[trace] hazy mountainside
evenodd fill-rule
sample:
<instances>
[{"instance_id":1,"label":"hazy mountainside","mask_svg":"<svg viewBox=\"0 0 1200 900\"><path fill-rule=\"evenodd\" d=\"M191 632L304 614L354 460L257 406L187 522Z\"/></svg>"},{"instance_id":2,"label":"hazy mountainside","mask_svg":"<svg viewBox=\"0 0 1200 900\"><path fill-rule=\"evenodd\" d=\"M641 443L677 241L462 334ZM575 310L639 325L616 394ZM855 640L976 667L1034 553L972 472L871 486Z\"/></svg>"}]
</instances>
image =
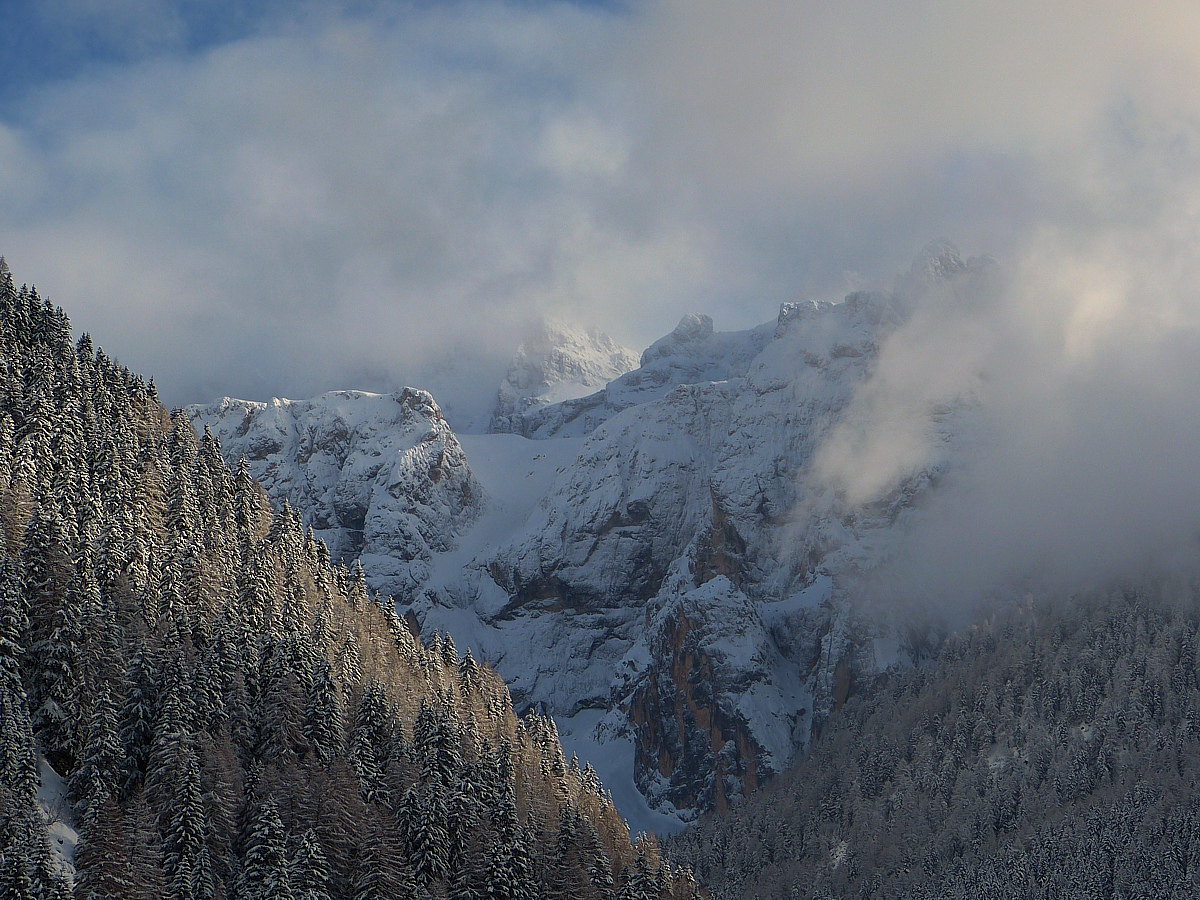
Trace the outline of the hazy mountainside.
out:
<instances>
[{"instance_id":1,"label":"hazy mountainside","mask_svg":"<svg viewBox=\"0 0 1200 900\"><path fill-rule=\"evenodd\" d=\"M534 620L550 611L569 621L574 641L588 648L582 661L575 652L571 667L586 667L592 682L578 685L575 705L611 704L623 710L636 736L638 785L645 794L683 810L720 805L782 766L808 734L818 688L812 667L829 626L828 583L815 581L814 559L788 541L803 471L816 443L863 378L874 347L898 317L888 297L864 295L834 306L785 306L759 353L761 329L721 342L735 361L753 355L743 377L679 385L648 402L630 407L596 429L518 534L489 559L488 572L509 598L501 616ZM532 686L530 697L553 699L555 709L570 711L551 693L562 684L548 666L544 683Z\"/></svg>"},{"instance_id":2,"label":"hazy mountainside","mask_svg":"<svg viewBox=\"0 0 1200 900\"><path fill-rule=\"evenodd\" d=\"M369 573L371 583L397 595L409 595L429 578L433 554L450 550L486 505L484 491L469 469L463 450L431 396L422 390L406 389L394 394L379 395L358 391L335 391L307 401L276 400L262 403L225 398L212 404L189 407L186 412L200 428L210 428L230 462L245 458L253 476L264 485L271 500L294 504L337 560L360 560Z\"/></svg>"},{"instance_id":3,"label":"hazy mountainside","mask_svg":"<svg viewBox=\"0 0 1200 900\"><path fill-rule=\"evenodd\" d=\"M1086 898L1200 896L1200 666L1197 656L1200 598L1194 585L1030 602L947 640L931 664L880 681L835 714L799 764L723 817L709 817L667 844L674 859L692 863L717 898L839 897Z\"/></svg>"},{"instance_id":4,"label":"hazy mountainside","mask_svg":"<svg viewBox=\"0 0 1200 900\"><path fill-rule=\"evenodd\" d=\"M167 416L150 385L95 349L86 335L73 343L66 314L14 282L0 263L0 823L0 896L16 898L355 898L693 897L693 881L662 863L653 840L634 843L594 772L565 759L551 719L515 716L503 681L438 635L422 645L387 603L369 595L361 570L330 564L326 547L286 504L273 511L247 469L229 470L211 433L198 438L183 413ZM78 844L51 848L47 824L61 837L78 833ZM52 824L38 802L57 801Z\"/></svg>"},{"instance_id":5,"label":"hazy mountainside","mask_svg":"<svg viewBox=\"0 0 1200 900\"><path fill-rule=\"evenodd\" d=\"M552 404L532 407L523 417L520 433L533 438L586 436L610 418L625 409L658 399L677 385L724 380L745 375L750 363L770 339L773 329L768 325L746 332L724 333L714 331L712 319L704 315L691 314L685 317L671 334L659 340L643 353L638 367L615 378L598 391Z\"/></svg>"},{"instance_id":6,"label":"hazy mountainside","mask_svg":"<svg viewBox=\"0 0 1200 900\"><path fill-rule=\"evenodd\" d=\"M891 293L856 293L839 303L784 304L775 322L745 332L717 333L707 316L690 316L642 355L642 365L588 397L535 407L523 420L531 443L512 435L472 435L471 446L489 460L483 493L520 492L522 484L539 485L523 503L485 504L476 525L450 538L455 548L433 555L429 578L416 586L394 580L389 569L372 561L367 580L392 590L426 633L443 628L480 651L508 681L519 703L545 705L575 736L586 722L599 757L626 754L623 765L654 805L689 817L693 810L723 806L782 768L858 675L867 676L895 656L897 643L879 624L855 620L847 594L847 577L875 559L877 545L954 454L959 409L941 413L942 451L887 498L867 508L849 508L813 474L813 455L875 366L880 347L929 291L967 295L984 288L995 273L989 260L962 260L952 246L938 245L924 253ZM272 495L289 496L310 516L301 496L280 486L307 482L306 459L283 448L263 476ZM243 437L222 442L231 458L260 425L253 421Z\"/></svg>"},{"instance_id":7,"label":"hazy mountainside","mask_svg":"<svg viewBox=\"0 0 1200 900\"><path fill-rule=\"evenodd\" d=\"M495 407L488 430L493 433L514 433L528 436L531 426L541 408L590 394L638 366L637 356L631 351L618 345L607 335L595 329L577 329L561 323L546 322L538 332L519 347L498 390Z\"/></svg>"},{"instance_id":8,"label":"hazy mountainside","mask_svg":"<svg viewBox=\"0 0 1200 900\"><path fill-rule=\"evenodd\" d=\"M520 696L547 702L557 713L598 706L614 710L605 725L633 735L637 785L657 806L683 811L721 806L782 768L857 674L876 670L876 637L890 656L896 645L879 627L855 623L843 580L874 557L876 536L890 527L953 453L953 440L882 505L849 510L811 474L813 454L870 373L881 345L928 290L975 293L994 276L989 260L963 261L951 247L938 246L921 257L892 294L856 293L840 303L785 304L773 325L730 335L713 335L702 317L690 318L644 356L649 370L670 359L674 370L724 375L723 379L676 385L616 414L589 435L575 461L559 476L521 531L487 558L488 581L469 602L488 624L504 633L525 627L539 632L541 655L517 664L508 652L496 657L500 672L526 671ZM463 604L462 595L420 600L432 622L451 622L437 604ZM638 369L615 384L653 384L655 379ZM703 359L700 370L686 370L680 358ZM944 423L952 433L955 413L948 410ZM505 601L498 606L492 588L499 585Z\"/></svg>"}]
</instances>

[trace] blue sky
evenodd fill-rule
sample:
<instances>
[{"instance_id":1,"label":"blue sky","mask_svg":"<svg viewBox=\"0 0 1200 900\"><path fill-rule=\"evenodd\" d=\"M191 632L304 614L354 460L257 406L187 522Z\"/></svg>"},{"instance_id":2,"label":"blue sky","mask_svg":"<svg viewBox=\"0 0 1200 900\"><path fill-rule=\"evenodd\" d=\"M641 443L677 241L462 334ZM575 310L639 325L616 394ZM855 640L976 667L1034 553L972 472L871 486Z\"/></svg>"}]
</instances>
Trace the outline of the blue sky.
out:
<instances>
[{"instance_id":1,"label":"blue sky","mask_svg":"<svg viewBox=\"0 0 1200 900\"><path fill-rule=\"evenodd\" d=\"M256 398L352 387L430 386L450 399L492 383L524 332L543 314L599 326L639 350L691 311L708 312L722 328L747 327L770 318L781 302L888 284L923 244L947 236L966 251L1020 261L1049 230L1085 241L1140 221L1147 229L1194 170L1198 15L1187 2L1154 4L1133 20L1121 3L908 4L685 0L573 3L491 2L334 4L51 0L0 5L0 249L20 279L35 282L126 363L155 376L169 402L193 402L225 394Z\"/></svg>"},{"instance_id":2,"label":"blue sky","mask_svg":"<svg viewBox=\"0 0 1200 900\"><path fill-rule=\"evenodd\" d=\"M106 67L125 65L157 55L191 53L251 34L258 28L270 27L283 7L275 4L186 2L173 4L146 2L118 3L60 2L34 3L9 1L0 6L0 51L5 61L4 89L0 93L5 115L15 115L28 92L46 82L87 77Z\"/></svg>"},{"instance_id":3,"label":"blue sky","mask_svg":"<svg viewBox=\"0 0 1200 900\"><path fill-rule=\"evenodd\" d=\"M320 16L368 22L394 22L432 7L459 5L459 0L425 0L421 2L393 3L365 0L331 3L306 3L293 0L258 0L254 2L220 2L213 0L54 0L35 2L7 0L0 4L0 52L4 75L0 96L0 114L10 118L18 117L29 93L45 83L93 77L107 69L135 64L155 57L195 55L218 45L281 31ZM575 6L621 15L630 11L624 0L570 0ZM525 0L511 5L535 9L552 5L538 0Z\"/></svg>"}]
</instances>

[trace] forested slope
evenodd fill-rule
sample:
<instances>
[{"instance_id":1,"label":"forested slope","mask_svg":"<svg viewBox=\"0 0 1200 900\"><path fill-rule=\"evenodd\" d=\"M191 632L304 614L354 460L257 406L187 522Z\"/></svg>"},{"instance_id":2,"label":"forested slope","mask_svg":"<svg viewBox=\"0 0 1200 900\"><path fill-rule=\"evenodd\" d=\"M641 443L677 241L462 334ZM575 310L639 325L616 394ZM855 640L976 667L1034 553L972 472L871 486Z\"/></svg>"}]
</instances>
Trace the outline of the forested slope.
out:
<instances>
[{"instance_id":1,"label":"forested slope","mask_svg":"<svg viewBox=\"0 0 1200 900\"><path fill-rule=\"evenodd\" d=\"M355 898L690 897L696 891L689 875L667 869L652 841L633 842L594 773L564 759L552 720L515 718L504 683L444 638L423 646L396 616L389 601L369 596L361 572L331 565L325 548L287 507L273 511L247 471L229 472L211 435L198 439L184 415L165 413L150 384L95 349L86 334L75 344L66 314L15 282L0 261L0 854L0 896L7 898ZM48 846L44 816L36 803L39 752L67 779L79 840L75 878Z\"/></svg>"},{"instance_id":2,"label":"forested slope","mask_svg":"<svg viewBox=\"0 0 1200 900\"><path fill-rule=\"evenodd\" d=\"M1027 604L946 640L935 662L879 683L835 712L809 753L794 768L725 817L709 817L667 845L674 860L691 863L716 898L816 897L1112 898L1200 896L1200 695L1197 654L1200 602L1196 588L1157 586Z\"/></svg>"}]
</instances>

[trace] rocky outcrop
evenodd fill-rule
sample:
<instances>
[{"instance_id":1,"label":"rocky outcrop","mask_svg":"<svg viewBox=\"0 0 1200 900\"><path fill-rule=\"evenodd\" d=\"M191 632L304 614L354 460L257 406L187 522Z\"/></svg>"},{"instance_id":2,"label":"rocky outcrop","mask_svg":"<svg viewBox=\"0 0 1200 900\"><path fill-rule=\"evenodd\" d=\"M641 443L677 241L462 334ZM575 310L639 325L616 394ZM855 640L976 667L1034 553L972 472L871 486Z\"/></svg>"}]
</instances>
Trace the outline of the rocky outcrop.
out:
<instances>
[{"instance_id":1,"label":"rocky outcrop","mask_svg":"<svg viewBox=\"0 0 1200 900\"><path fill-rule=\"evenodd\" d=\"M220 441L224 455L235 464L242 457L273 500L291 502L338 559L361 559L375 587L408 599L427 578L434 555L451 550L485 505L485 491L468 467L464 451L429 393L408 388L391 395L342 390L304 401L277 399L262 403L226 398L215 403L187 409L198 428L209 428Z\"/></svg>"},{"instance_id":2,"label":"rocky outcrop","mask_svg":"<svg viewBox=\"0 0 1200 900\"><path fill-rule=\"evenodd\" d=\"M680 810L726 809L731 799L757 788L761 776L775 770L772 749L787 758L808 713L807 698L798 678L789 685L775 685L770 673L780 656L748 598L720 576L703 595L689 594L666 606L654 619L645 639L651 661L626 700L629 723L635 739L635 781L646 796ZM785 711L789 733L785 745L769 748L738 701L755 690L773 693Z\"/></svg>"}]
</instances>

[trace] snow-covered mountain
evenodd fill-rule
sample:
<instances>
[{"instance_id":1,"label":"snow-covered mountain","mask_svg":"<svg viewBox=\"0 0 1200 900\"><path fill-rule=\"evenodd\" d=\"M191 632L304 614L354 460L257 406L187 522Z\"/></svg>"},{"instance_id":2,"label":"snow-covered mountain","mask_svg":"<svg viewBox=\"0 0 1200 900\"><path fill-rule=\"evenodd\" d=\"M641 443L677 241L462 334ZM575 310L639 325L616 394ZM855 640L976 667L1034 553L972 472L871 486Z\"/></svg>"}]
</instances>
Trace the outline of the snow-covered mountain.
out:
<instances>
[{"instance_id":1,"label":"snow-covered mountain","mask_svg":"<svg viewBox=\"0 0 1200 900\"><path fill-rule=\"evenodd\" d=\"M879 342L901 319L889 296L862 294L838 304L785 305L772 326L735 334L714 334L707 320L693 316L645 355L648 371L636 370L610 392L621 397L646 384L647 400L613 412L585 441L576 462L562 473L521 530L488 559L489 579L501 588L506 605L495 613L476 605L488 623L506 632L514 621L539 631L570 622L570 653L542 654L517 666L501 657L501 671L521 669L528 699L545 701L561 714L600 704L620 711L611 724L630 727L636 743L638 788L660 804L683 810L719 806L782 766L809 734L815 704L827 702L816 662L831 660L819 643L830 629L832 580L816 575L825 550L806 542L803 527L793 519L803 497L805 469L817 444L864 379ZM661 374L672 370L721 377L663 386ZM539 644L564 647L564 640L547 632ZM425 615L440 618L435 602Z\"/></svg>"},{"instance_id":2,"label":"snow-covered mountain","mask_svg":"<svg viewBox=\"0 0 1200 900\"><path fill-rule=\"evenodd\" d=\"M745 332L723 333L714 331L712 319L708 315L691 314L684 317L673 332L655 343L642 354L639 365L607 383L601 390L549 404L532 407L523 417L521 433L534 438L586 436L618 412L660 398L676 385L725 380L745 375L750 363L771 337L773 329L770 324Z\"/></svg>"},{"instance_id":3,"label":"snow-covered mountain","mask_svg":"<svg viewBox=\"0 0 1200 900\"><path fill-rule=\"evenodd\" d=\"M746 332L718 333L707 316L692 315L643 354L640 366L587 396L525 406L508 424L519 433L451 436L429 396L412 390L388 399L348 392L299 403L248 404L230 401L192 411L198 422L212 425L231 459L244 454L273 497L288 499L334 538L343 555L361 549L370 584L396 594L425 631L443 629L487 659L506 678L518 703L542 705L559 717L564 740L599 769L606 783L667 815L688 818L698 809L721 807L785 765L857 676L878 667L877 654L896 652L877 625L859 620L846 596L851 575L874 559L879 542L947 460L935 457L883 501L851 509L813 473L814 454L873 370L881 347L908 316L915 297L934 284L986 276L987 261L964 261L947 245L926 252L891 293L855 293L837 303L784 304L775 321ZM509 371L514 388L531 383L528 350ZM643 807L640 825L663 828L671 823ZM438 447L434 456L405 461L427 443ZM372 524L355 537L359 513Z\"/></svg>"},{"instance_id":4,"label":"snow-covered mountain","mask_svg":"<svg viewBox=\"0 0 1200 900\"><path fill-rule=\"evenodd\" d=\"M528 436L531 423L542 408L591 394L638 365L636 354L614 342L609 336L594 328L582 329L547 320L538 332L520 345L498 390L495 407L488 431L495 433L514 433Z\"/></svg>"},{"instance_id":5,"label":"snow-covered mountain","mask_svg":"<svg viewBox=\"0 0 1200 900\"><path fill-rule=\"evenodd\" d=\"M398 596L409 596L429 578L434 556L454 549L458 537L475 521L486 502L483 488L467 466L465 454L430 393L408 388L391 395L339 390L305 401L274 399L265 403L226 398L211 404L189 407L187 412L198 428L208 428L219 440L226 458L236 465L241 457L275 502L287 501L297 508L337 559L361 559L373 582Z\"/></svg>"}]
</instances>

